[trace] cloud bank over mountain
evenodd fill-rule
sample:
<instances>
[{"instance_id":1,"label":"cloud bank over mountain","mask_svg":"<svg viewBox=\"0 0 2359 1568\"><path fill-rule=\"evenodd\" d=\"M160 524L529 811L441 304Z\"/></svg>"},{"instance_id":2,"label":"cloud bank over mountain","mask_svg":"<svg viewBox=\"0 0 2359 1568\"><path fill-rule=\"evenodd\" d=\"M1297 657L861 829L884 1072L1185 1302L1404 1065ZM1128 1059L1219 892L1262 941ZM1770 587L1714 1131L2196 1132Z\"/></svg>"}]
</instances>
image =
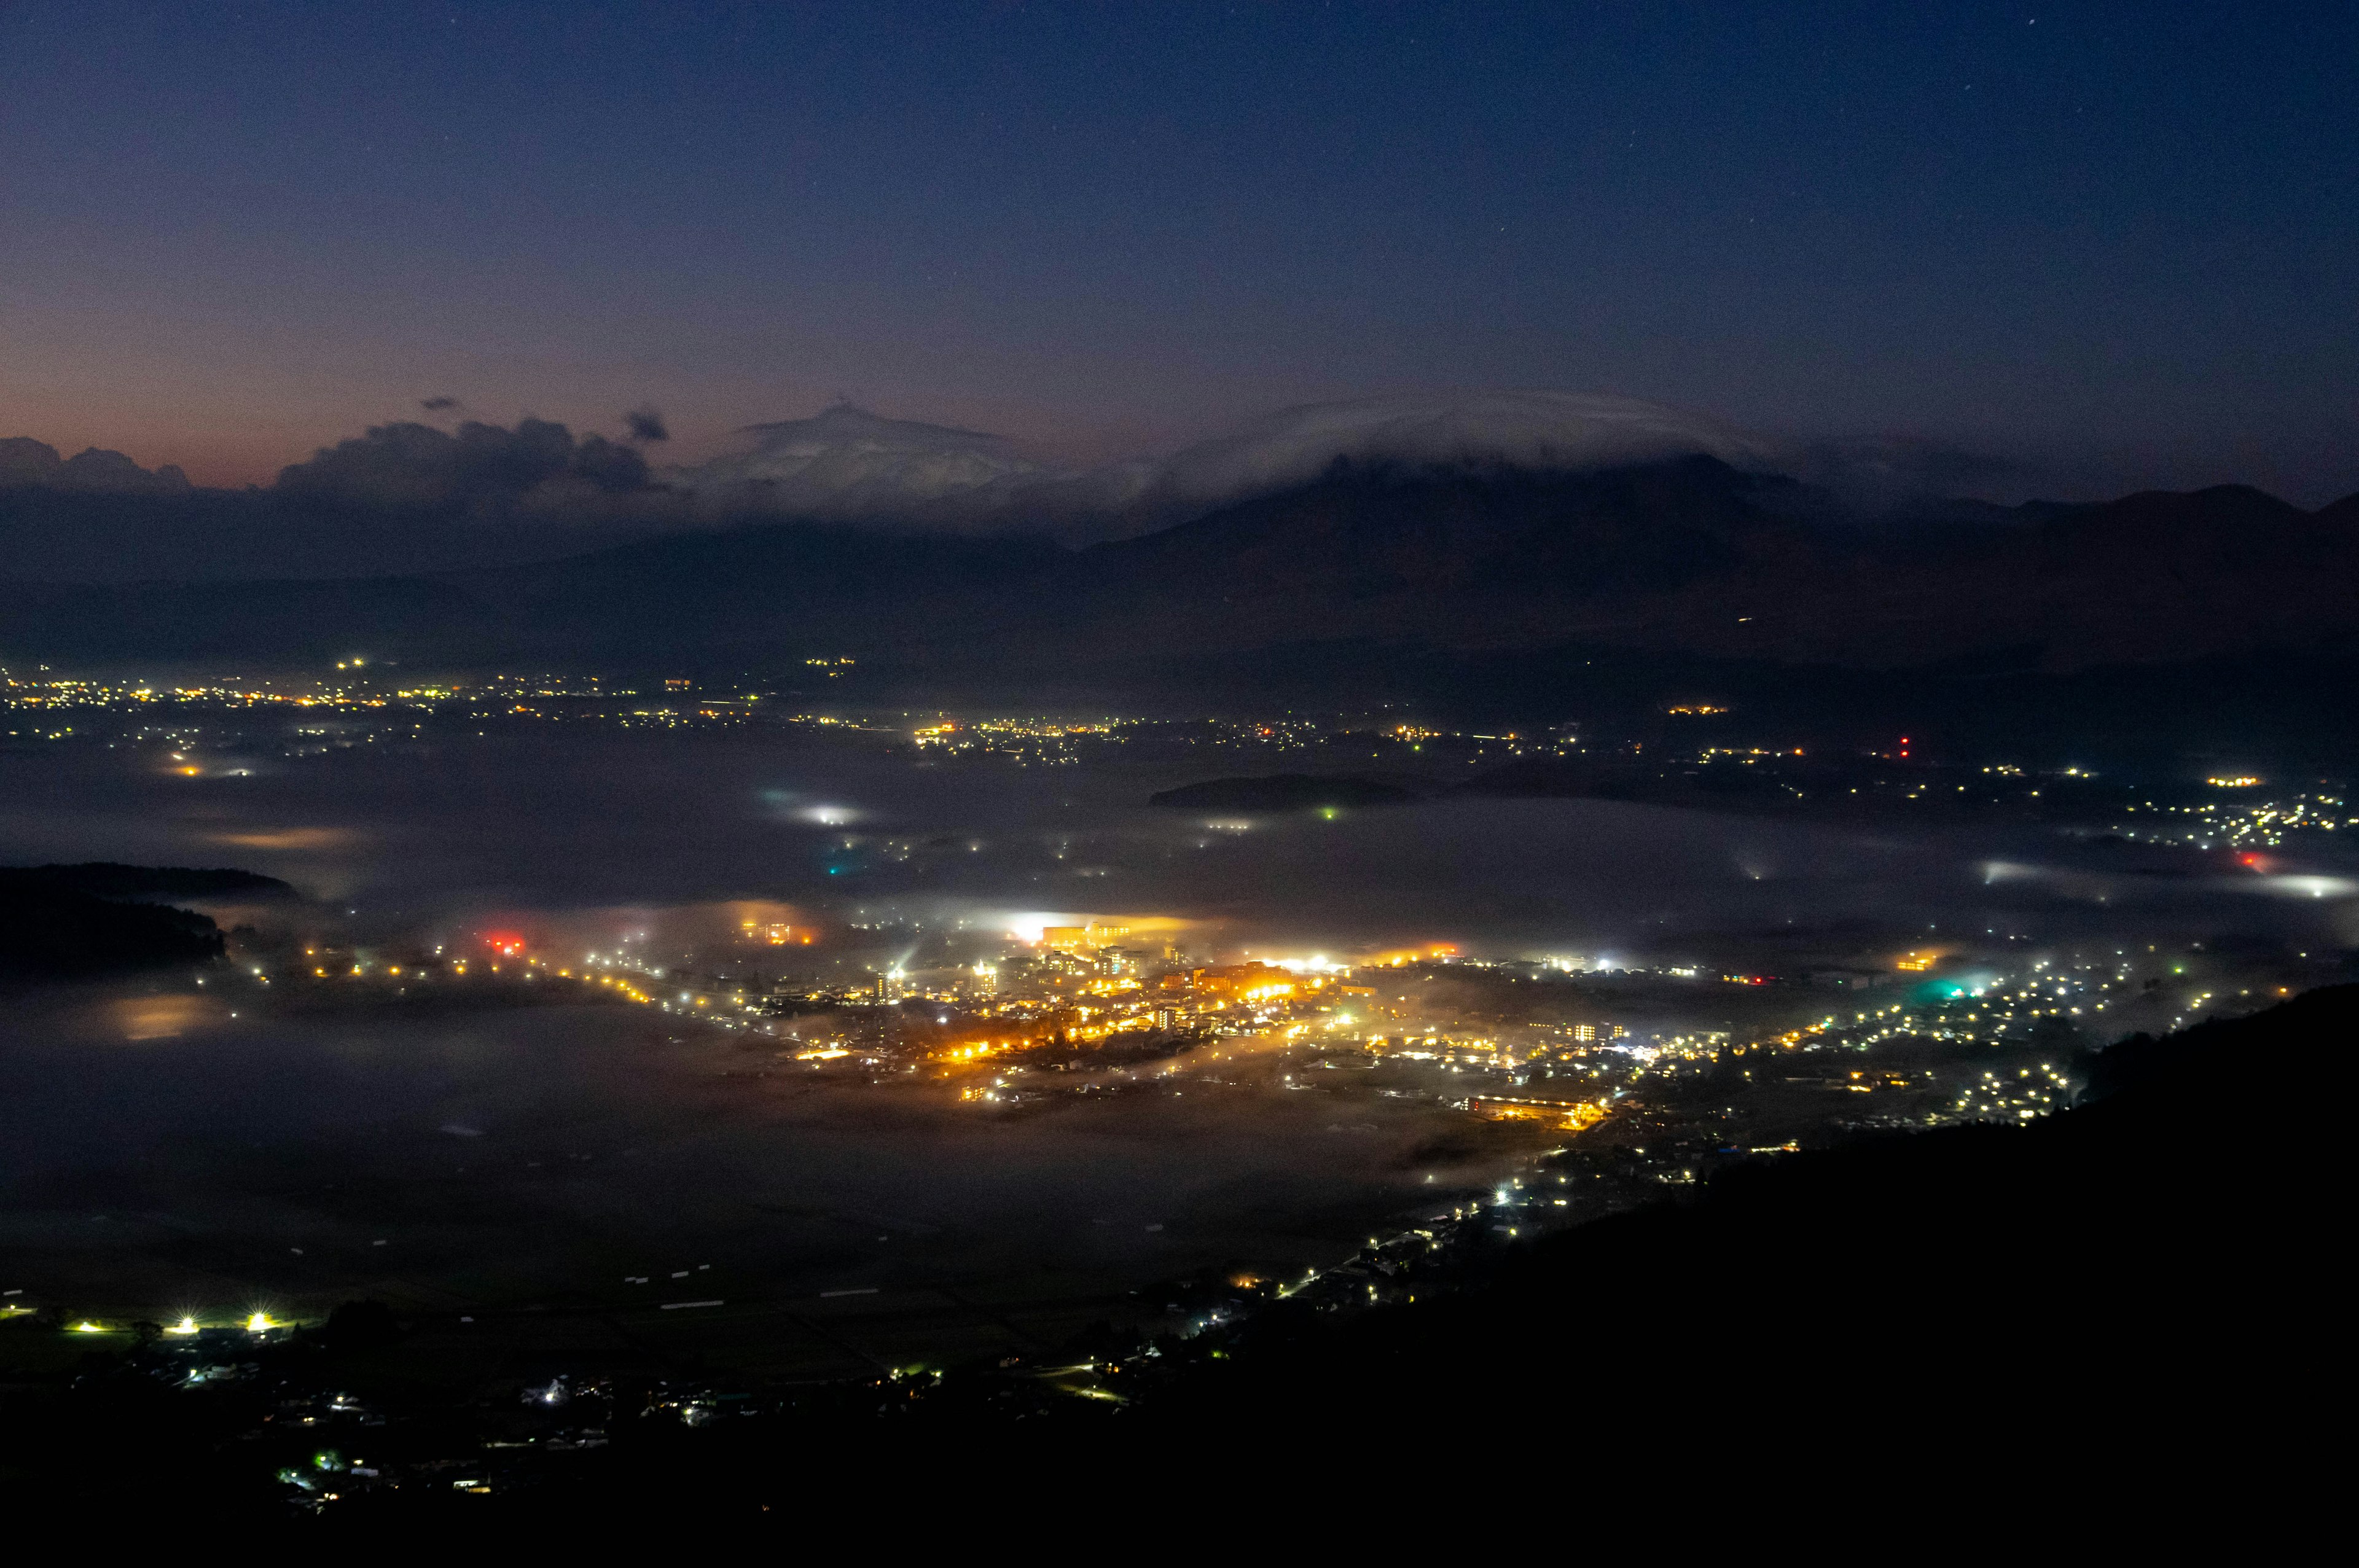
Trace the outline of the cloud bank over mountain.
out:
<instances>
[{"instance_id":1,"label":"cloud bank over mountain","mask_svg":"<svg viewBox=\"0 0 2359 1568\"><path fill-rule=\"evenodd\" d=\"M1587 472L1696 455L1709 455L1743 470L1773 465L1771 449L1710 417L1655 403L1605 395L1540 391L1509 391L1465 395L1381 397L1297 406L1263 416L1227 435L1196 445L1146 469L1131 507L1160 516L1217 505L1310 482L1339 460L1373 466L1513 467L1544 471Z\"/></svg>"},{"instance_id":2,"label":"cloud bank over mountain","mask_svg":"<svg viewBox=\"0 0 2359 1568\"><path fill-rule=\"evenodd\" d=\"M1085 469L1060 468L1029 460L1001 437L888 418L843 404L809 419L748 427L737 450L701 465L670 469L660 477L708 514L772 512L842 522L883 522L962 528L1031 527L1053 532L1131 533L1252 496L1310 482L1338 462L1408 467L1498 466L1577 473L1703 453L1745 469L1771 465L1773 449L1705 416L1626 397L1542 391L1367 398L1283 409L1172 455Z\"/></svg>"},{"instance_id":3,"label":"cloud bank over mountain","mask_svg":"<svg viewBox=\"0 0 2359 1568\"><path fill-rule=\"evenodd\" d=\"M1022 530L1099 535L1138 532L1222 505L1310 482L1337 463L1407 468L1498 466L1571 474L1705 454L1744 470L1804 472L1815 479L1858 470L1886 489L1971 474L1971 460L1897 445L1783 447L1694 412L1627 397L1548 390L1364 398L1283 408L1171 454L1082 468L1040 460L997 435L886 416L844 403L810 417L745 426L721 454L700 463L653 469L644 449L669 438L660 416L643 408L625 415L623 441L530 416L509 427L468 419L452 430L409 420L379 425L285 468L263 494L282 504L380 513L604 523L633 517L652 527L708 526L765 516L960 531ZM0 488L168 495L191 488L177 468L143 470L123 454L94 449L65 461L46 443L0 440Z\"/></svg>"},{"instance_id":4,"label":"cloud bank over mountain","mask_svg":"<svg viewBox=\"0 0 2359 1568\"><path fill-rule=\"evenodd\" d=\"M408 420L377 426L283 469L272 486L239 492L194 490L177 468L146 470L120 453L92 449L68 460L38 440L0 440L0 576L82 579L354 575L542 558L653 534L790 519L906 532L1044 535L1077 543L1140 535L1244 501L1310 484L1341 463L1361 468L1485 470L1579 474L1702 455L1745 471L1788 473L1834 493L1863 516L1980 477L1980 460L1924 441L1779 443L1672 406L1589 392L1491 391L1364 398L1283 408L1170 454L1095 466L1060 466L994 434L884 416L845 403L804 418L745 426L722 453L700 463L655 468L647 452L671 434L656 410L639 407L619 417L620 439L529 416L511 427L468 419L451 428Z\"/></svg>"},{"instance_id":5,"label":"cloud bank over mountain","mask_svg":"<svg viewBox=\"0 0 2359 1568\"><path fill-rule=\"evenodd\" d=\"M647 465L636 449L592 433L576 438L563 424L527 417L512 429L474 421L463 422L454 434L421 423L403 422L376 427L280 470L275 489L289 498L386 510L493 511L521 504L543 512L603 496L625 495L650 488Z\"/></svg>"},{"instance_id":6,"label":"cloud bank over mountain","mask_svg":"<svg viewBox=\"0 0 2359 1568\"><path fill-rule=\"evenodd\" d=\"M645 460L634 447L530 417L511 428L470 421L451 431L408 421L376 427L282 470L274 485L236 490L194 488L176 467L146 470L123 454L94 449L64 460L48 444L23 438L0 443L0 579L59 582L190 581L355 577L479 568L573 554L678 527L690 518L679 496L651 482Z\"/></svg>"}]
</instances>

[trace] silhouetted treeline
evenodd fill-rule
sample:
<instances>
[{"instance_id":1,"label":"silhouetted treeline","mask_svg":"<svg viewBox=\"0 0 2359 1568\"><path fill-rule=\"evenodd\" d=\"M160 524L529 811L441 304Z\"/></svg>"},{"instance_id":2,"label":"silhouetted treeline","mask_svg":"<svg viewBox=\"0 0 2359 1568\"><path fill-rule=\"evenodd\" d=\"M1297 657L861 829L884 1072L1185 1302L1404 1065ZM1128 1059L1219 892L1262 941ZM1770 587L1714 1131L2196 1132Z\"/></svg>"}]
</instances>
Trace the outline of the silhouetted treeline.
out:
<instances>
[{"instance_id":1,"label":"silhouetted treeline","mask_svg":"<svg viewBox=\"0 0 2359 1568\"><path fill-rule=\"evenodd\" d=\"M145 897L273 897L289 894L292 888L276 879L231 869L145 868L109 862L0 869L0 974L33 977L64 977L208 960L223 954L223 935L207 915L141 900Z\"/></svg>"}]
</instances>

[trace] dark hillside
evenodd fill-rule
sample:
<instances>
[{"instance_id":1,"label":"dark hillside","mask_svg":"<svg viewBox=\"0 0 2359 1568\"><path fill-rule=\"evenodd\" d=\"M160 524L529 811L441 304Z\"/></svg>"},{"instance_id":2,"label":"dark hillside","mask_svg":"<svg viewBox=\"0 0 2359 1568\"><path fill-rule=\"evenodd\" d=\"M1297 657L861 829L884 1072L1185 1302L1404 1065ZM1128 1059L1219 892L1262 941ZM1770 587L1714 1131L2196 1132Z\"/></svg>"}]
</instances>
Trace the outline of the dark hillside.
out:
<instances>
[{"instance_id":1,"label":"dark hillside","mask_svg":"<svg viewBox=\"0 0 2359 1568\"><path fill-rule=\"evenodd\" d=\"M900 534L805 523L776 523L677 535L563 560L440 579L475 602L509 642L548 659L680 656L721 647L758 649L785 663L810 654L929 646L1037 617L1071 562L1071 554L1044 538Z\"/></svg>"},{"instance_id":2,"label":"dark hillside","mask_svg":"<svg viewBox=\"0 0 2359 1568\"><path fill-rule=\"evenodd\" d=\"M2099 1055L2082 1108L2026 1128L1981 1127L1878 1141L1725 1171L1698 1200L1629 1213L1503 1255L1494 1277L1451 1296L1341 1323L1269 1318L1224 1361L1202 1363L1152 1416L1175 1430L1284 1422L1305 1437L1367 1430L1471 1431L1529 1414L1537 1400L1705 1431L1772 1418L1794 1431L2066 1422L2027 1441L2059 1441L2077 1426L2117 1423L2132 1412L2179 1426L2219 1402L2265 1396L2274 1379L2321 1370L2332 1261L2320 1222L2359 1048L2359 986L2316 991L2254 1018L2208 1024L2167 1041L2131 1040Z\"/></svg>"},{"instance_id":3,"label":"dark hillside","mask_svg":"<svg viewBox=\"0 0 2359 1568\"><path fill-rule=\"evenodd\" d=\"M1343 464L1315 484L1240 503L1142 538L1097 547L1093 560L1118 580L1136 573L1204 573L1225 591L1295 593L1338 604L1405 592L1511 591L1574 600L1607 592L1660 591L1725 572L1780 547L1806 552L1825 540L1789 521L1809 501L1801 486L1776 477L1744 474L1713 459L1693 459L1591 474L1558 474L1510 469L1398 470Z\"/></svg>"},{"instance_id":4,"label":"dark hillside","mask_svg":"<svg viewBox=\"0 0 2359 1568\"><path fill-rule=\"evenodd\" d=\"M0 975L32 979L62 978L208 961L223 955L224 939L212 920L200 914L136 898L245 898L288 896L294 890L276 879L228 869L147 868L97 861L85 864L0 869Z\"/></svg>"},{"instance_id":5,"label":"dark hillside","mask_svg":"<svg viewBox=\"0 0 2359 1568\"><path fill-rule=\"evenodd\" d=\"M0 885L43 885L108 899L166 897L198 899L280 898L293 895L294 888L279 879L230 868L145 867L104 861L46 865L22 869L0 868Z\"/></svg>"},{"instance_id":6,"label":"dark hillside","mask_svg":"<svg viewBox=\"0 0 2359 1568\"><path fill-rule=\"evenodd\" d=\"M1136 1526L1147 1488L1191 1486L1193 1511L1226 1524L1284 1505L1310 1517L1417 1507L1449 1519L1582 1503L1624 1518L1631 1473L1690 1511L1769 1492L1779 1509L1846 1527L1897 1512L1919 1524L1973 1503L2013 1529L2061 1496L2171 1476L2227 1497L2236 1457L2282 1447L2288 1407L2328 1398L2334 1248L2328 1184L2359 1039L2359 987L2341 987L2161 1041L2130 1041L2082 1064L2085 1104L2035 1124L1895 1135L1724 1168L1702 1189L1540 1240L1443 1256L1390 1279L1415 1300L1361 1312L1268 1299L1236 1327L1159 1340L1149 1356L1112 1336L965 1367L939 1387L918 1372L792 1389L768 1416L746 1395L723 1395L699 1423L651 1405L482 1498L430 1484L368 1494L322 1521L357 1530L387 1518L729 1520L907 1506L913 1486L961 1520L1023 1500L1038 1513ZM273 1420L267 1385L220 1409L99 1356L71 1390L17 1390L0 1479L40 1482L85 1508L115 1481L80 1455L167 1441L178 1459L142 1485L190 1518L258 1517L288 1505L240 1423ZM386 1309L350 1305L277 1357L316 1382L406 1331ZM1056 1379L1113 1357L1112 1400L1070 1398ZM512 1415L533 1364L500 1366L484 1421ZM417 1422L364 1436L370 1449L457 1441ZM1636 1520L1657 1534L1689 1530L1684 1513Z\"/></svg>"}]
</instances>

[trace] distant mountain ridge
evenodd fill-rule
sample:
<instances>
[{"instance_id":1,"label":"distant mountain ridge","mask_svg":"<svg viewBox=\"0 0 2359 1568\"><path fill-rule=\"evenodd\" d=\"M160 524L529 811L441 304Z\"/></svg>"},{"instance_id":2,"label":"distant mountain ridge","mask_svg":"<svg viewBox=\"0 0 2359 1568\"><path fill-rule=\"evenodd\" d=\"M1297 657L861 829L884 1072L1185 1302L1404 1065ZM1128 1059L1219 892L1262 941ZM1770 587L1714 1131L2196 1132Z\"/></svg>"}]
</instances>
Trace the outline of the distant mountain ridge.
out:
<instances>
[{"instance_id":1,"label":"distant mountain ridge","mask_svg":"<svg viewBox=\"0 0 2359 1568\"><path fill-rule=\"evenodd\" d=\"M1844 670L2082 670L2292 654L2344 658L2359 652L2359 495L2310 513L2246 487L2136 494L2108 503L1864 519L1812 487L1700 455L1581 473L1495 465L1334 463L1314 481L1212 510L1147 535L1075 550L1027 535L951 535L787 521L649 538L554 560L434 574L321 581L102 588L16 584L0 590L0 655L86 660L217 658L313 662L360 651L414 663L784 667L810 655L847 654L919 682L989 680L1020 690L1103 674L1114 686L1221 660L1280 690L1307 650L1384 649L1387 656L1496 661L1578 646L1679 658Z\"/></svg>"}]
</instances>

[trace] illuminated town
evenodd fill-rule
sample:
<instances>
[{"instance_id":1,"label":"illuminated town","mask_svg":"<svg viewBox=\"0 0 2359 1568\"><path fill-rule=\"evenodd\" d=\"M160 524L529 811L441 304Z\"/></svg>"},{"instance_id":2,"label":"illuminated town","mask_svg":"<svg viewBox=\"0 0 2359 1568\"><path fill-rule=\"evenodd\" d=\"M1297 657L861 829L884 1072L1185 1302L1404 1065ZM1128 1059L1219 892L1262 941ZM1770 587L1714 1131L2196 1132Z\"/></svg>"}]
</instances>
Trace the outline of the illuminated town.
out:
<instances>
[{"instance_id":1,"label":"illuminated town","mask_svg":"<svg viewBox=\"0 0 2359 1568\"><path fill-rule=\"evenodd\" d=\"M1181 919L1104 916L994 933L816 924L756 913L693 967L658 962L630 939L602 951L557 951L506 930L434 947L245 945L196 984L217 1000L303 1016L469 996L476 1005L638 1008L729 1045L727 1079L750 1095L814 1080L893 1099L914 1095L1011 1128L1068 1101L1175 1097L1312 1097L1336 1126L1412 1101L1461 1130L1495 1173L1473 1191L1455 1171L1425 1207L1327 1262L1277 1276L1240 1274L1159 1287L1083 1354L995 1353L988 1384L1022 1409L1124 1404L1190 1357L1213 1356L1273 1303L1351 1314L1412 1303L1486 1247L1535 1238L1851 1134L2040 1120L2073 1103L2093 1039L2267 1005L2306 979L2293 971L2268 988L2254 966L2183 946L2029 955L1955 947L1886 953L1879 963L1790 976L1595 967L1586 956L1516 959L1468 956L1451 942L1351 957L1277 952L1211 961ZM812 1394L749 1393L753 1382L563 1373L529 1385L485 1446L426 1448L375 1400L314 1379L299 1346L364 1325L310 1317L286 1303L171 1303L121 1317L62 1308L42 1292L12 1287L0 1311L59 1325L83 1346L119 1347L180 1389L265 1399L297 1446L277 1480L298 1507L318 1509L408 1487L485 1496L547 1482L551 1465L602 1447L618 1424L658 1420L686 1426L801 1408ZM595 1286L600 1311L669 1325L669 1314L708 1314L745 1334L793 1313L875 1301L875 1287L838 1290L806 1306L766 1300L701 1264ZM905 1358L842 1385L939 1398L979 1376L940 1354ZM427 1312L410 1332L448 1339L514 1321L513 1309ZM830 951L875 951L881 938L913 957L842 974ZM1703 1030L1675 1022L1734 1005L1750 1022ZM866 1332L836 1312L832 1335Z\"/></svg>"},{"instance_id":2,"label":"illuminated town","mask_svg":"<svg viewBox=\"0 0 2359 1568\"><path fill-rule=\"evenodd\" d=\"M676 767L742 766L744 784L683 812L785 837L707 877L743 894L682 902L488 895L418 909L283 891L220 900L221 957L103 1000L76 1029L136 1051L183 1049L262 1029L365 1054L444 1027L606 1041L748 1151L672 1195L682 1208L763 1184L774 1122L799 1137L908 1126L989 1173L1069 1138L1091 1139L1087 1183L1027 1203L1080 1231L1050 1269L990 1241L973 1255L923 1251L959 1225L902 1214L910 1199L765 1199L757 1213L824 1230L826 1244L774 1257L734 1219L688 1242L592 1241L523 1267L440 1239L449 1219L371 1198L364 1218L290 1228L272 1263L164 1270L168 1287L110 1283L50 1264L0 1281L0 1314L34 1366L75 1357L201 1402L277 1507L315 1514L390 1498L534 1497L646 1433L844 1421L868 1404L1067 1419L1158 1407L1294 1313L1371 1320L1468 1291L1501 1256L1867 1140L2047 1125L2083 1101L2108 1044L2245 1017L2348 975L2350 946L2321 931L2359 890L2346 848L2359 824L2341 780L2213 768L2133 776L1734 726L1727 703L1669 702L1647 723L1459 728L1404 708L1185 717L896 708L832 700L860 666L830 654L774 682L589 673L422 679L360 656L305 677L154 681L13 665L0 692L0 749L110 789L135 789L212 842L321 886L408 817L340 818L321 802L372 799L370 780L499 759L510 774L669 779ZM1323 833L1391 878L1407 823L1484 842L1506 813L1571 806L1614 833L1649 820L1711 821L1723 882L1679 924L1623 914L1611 939L1544 936L1399 896L1382 941L1332 915L1286 924L1238 892L1324 865ZM613 1109L522 1141L463 1105L397 1141L403 1184L444 1183L443 1216L566 1184L625 1206L650 1136ZM1749 842L1755 826L1978 844L1929 914L1777 934L1775 904L1717 925L1718 908L1798 861ZM1219 1142L1239 1207L1109 1196L1104 1152ZM1288 1158L1343 1162L1310 1224L1257 1217ZM394 1347L478 1411L457 1422L364 1369ZM2278 936L2201 935L2180 911L2235 906L2287 920ZM1188 897L1126 902L1142 869L1194 861ZM484 1383L475 1346L496 1338L517 1369ZM1006 789L1014 816L974 806ZM1643 858L1626 896L1647 907Z\"/></svg>"},{"instance_id":3,"label":"illuminated town","mask_svg":"<svg viewBox=\"0 0 2359 1568\"><path fill-rule=\"evenodd\" d=\"M2274 1539L2284 1399L2337 1363L2328 1248L2359 1009L2359 247L2351 243L2359 27L2348 7L1432 5L0 5L0 1495L27 1541L120 1518L202 1542L721 1541L1044 1538L1116 1552L1180 1529L1231 1554L1343 1518L1571 1534L1819 1515L1852 1534L1933 1539L2008 1485L2082 1534Z\"/></svg>"},{"instance_id":4,"label":"illuminated town","mask_svg":"<svg viewBox=\"0 0 2359 1568\"><path fill-rule=\"evenodd\" d=\"M416 685L358 656L316 676L174 684L58 675L47 666L0 672L0 739L138 748L187 777L235 773L263 757L288 758L451 735L595 730L767 732L953 762L1058 766L1226 755L1241 765L1292 760L1327 771L1368 767L1419 781L1421 787L1506 795L1607 792L1617 797L1811 815L1891 806L1929 813L1990 811L2057 823L2090 837L2197 849L2280 849L2359 829L2359 813L2336 780L2277 784L2253 774L2189 779L2160 794L2153 783L2122 784L2075 765L2031 771L2015 764L1940 762L1894 748L1866 750L1683 744L1676 732L1648 743L1584 734L1570 724L1539 735L1464 732L1378 713L1197 719L974 715L800 707L790 693L753 685L712 686L684 678L632 681L602 676L502 676ZM1712 705L1672 705L1666 719L1725 714Z\"/></svg>"}]
</instances>

